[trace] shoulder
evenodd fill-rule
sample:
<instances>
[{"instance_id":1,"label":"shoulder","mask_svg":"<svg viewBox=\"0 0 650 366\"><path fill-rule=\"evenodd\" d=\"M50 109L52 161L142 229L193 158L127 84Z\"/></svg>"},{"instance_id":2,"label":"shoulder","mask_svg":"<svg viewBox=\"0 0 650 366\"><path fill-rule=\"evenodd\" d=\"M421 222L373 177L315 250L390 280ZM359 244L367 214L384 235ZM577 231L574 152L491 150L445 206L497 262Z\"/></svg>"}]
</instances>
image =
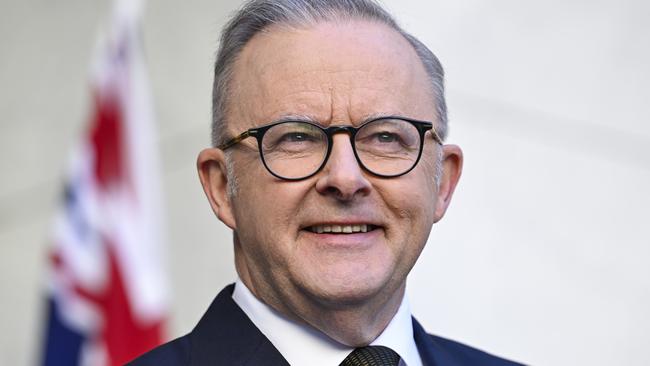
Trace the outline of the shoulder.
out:
<instances>
[{"instance_id":1,"label":"shoulder","mask_svg":"<svg viewBox=\"0 0 650 366\"><path fill-rule=\"evenodd\" d=\"M521 366L522 364L504 359L473 347L448 339L439 336L428 334L417 321L413 317L413 323L414 337L419 353L425 364L432 364L442 366Z\"/></svg>"},{"instance_id":2,"label":"shoulder","mask_svg":"<svg viewBox=\"0 0 650 366\"><path fill-rule=\"evenodd\" d=\"M186 335L156 348L146 353L127 365L131 366L174 366L207 365L288 365L282 356L267 338L256 327L232 299L233 285L222 290L213 301L192 331Z\"/></svg>"},{"instance_id":3,"label":"shoulder","mask_svg":"<svg viewBox=\"0 0 650 366\"><path fill-rule=\"evenodd\" d=\"M457 361L453 364L464 365L498 366L521 366L522 364L505 359L488 353L479 349L448 339L439 336L428 334L430 344L432 344L436 349L441 350L451 359Z\"/></svg>"},{"instance_id":4,"label":"shoulder","mask_svg":"<svg viewBox=\"0 0 650 366\"><path fill-rule=\"evenodd\" d=\"M129 366L174 366L189 365L191 344L189 336L184 336L157 347L144 354L127 364Z\"/></svg>"}]
</instances>

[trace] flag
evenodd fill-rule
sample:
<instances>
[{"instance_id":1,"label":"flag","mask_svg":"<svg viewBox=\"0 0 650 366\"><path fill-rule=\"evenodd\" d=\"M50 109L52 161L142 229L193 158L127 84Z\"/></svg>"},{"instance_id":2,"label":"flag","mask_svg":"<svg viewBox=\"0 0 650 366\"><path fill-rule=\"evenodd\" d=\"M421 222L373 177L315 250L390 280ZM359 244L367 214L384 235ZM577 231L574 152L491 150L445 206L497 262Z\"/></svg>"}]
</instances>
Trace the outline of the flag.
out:
<instances>
[{"instance_id":1,"label":"flag","mask_svg":"<svg viewBox=\"0 0 650 366\"><path fill-rule=\"evenodd\" d=\"M116 2L108 33L98 43L91 71L92 104L88 128L73 150L67 173L62 202L55 217L47 273L47 317L42 364L47 366L58 365L120 365L163 342L163 325L167 310L167 292L164 269L164 241L159 169L151 101L144 68L139 30L141 2L127 1Z\"/></svg>"}]
</instances>

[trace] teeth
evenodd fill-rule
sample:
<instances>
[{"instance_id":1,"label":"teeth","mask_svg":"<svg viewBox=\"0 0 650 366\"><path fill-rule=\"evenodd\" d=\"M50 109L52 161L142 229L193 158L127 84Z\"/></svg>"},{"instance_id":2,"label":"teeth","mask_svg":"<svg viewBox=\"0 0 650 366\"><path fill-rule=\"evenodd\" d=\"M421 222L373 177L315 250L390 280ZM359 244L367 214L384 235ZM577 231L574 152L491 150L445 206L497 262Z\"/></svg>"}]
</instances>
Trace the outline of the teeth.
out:
<instances>
[{"instance_id":1,"label":"teeth","mask_svg":"<svg viewBox=\"0 0 650 366\"><path fill-rule=\"evenodd\" d=\"M357 225L317 225L310 227L310 231L320 234L325 233L342 233L346 234L351 233L365 233L373 229L372 228L371 225L363 224L359 224Z\"/></svg>"}]
</instances>

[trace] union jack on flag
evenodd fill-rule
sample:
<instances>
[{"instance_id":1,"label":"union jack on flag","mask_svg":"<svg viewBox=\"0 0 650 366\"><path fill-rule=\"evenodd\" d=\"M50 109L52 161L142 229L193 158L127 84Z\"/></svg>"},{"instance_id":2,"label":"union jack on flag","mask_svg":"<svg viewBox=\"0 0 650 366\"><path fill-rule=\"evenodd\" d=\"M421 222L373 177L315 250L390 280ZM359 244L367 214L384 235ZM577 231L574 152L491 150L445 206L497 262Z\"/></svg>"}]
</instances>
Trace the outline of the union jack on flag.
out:
<instances>
[{"instance_id":1,"label":"union jack on flag","mask_svg":"<svg viewBox=\"0 0 650 366\"><path fill-rule=\"evenodd\" d=\"M110 31L97 48L91 75L92 111L88 130L74 149L67 174L63 202L55 218L47 281L48 297L47 320L42 364L47 366L60 365L122 365L163 341L163 325L167 312L167 290L163 267L164 260L159 170L151 103L142 56L139 33L140 2L128 1L116 2Z\"/></svg>"}]
</instances>

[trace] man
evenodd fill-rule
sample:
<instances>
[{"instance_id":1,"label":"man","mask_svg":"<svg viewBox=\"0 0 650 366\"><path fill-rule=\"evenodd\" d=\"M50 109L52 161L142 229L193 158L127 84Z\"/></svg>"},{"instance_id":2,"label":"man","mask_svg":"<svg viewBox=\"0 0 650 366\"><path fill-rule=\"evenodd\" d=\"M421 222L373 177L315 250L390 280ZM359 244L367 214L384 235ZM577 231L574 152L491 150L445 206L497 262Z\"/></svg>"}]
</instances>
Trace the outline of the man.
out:
<instances>
[{"instance_id":1,"label":"man","mask_svg":"<svg viewBox=\"0 0 650 366\"><path fill-rule=\"evenodd\" d=\"M213 98L213 146L200 152L197 165L203 187L216 216L233 231L236 267L239 278L235 285L224 289L192 332L136 360L133 365L511 365L515 364L446 339L428 335L411 316L405 293L406 278L427 241L432 225L443 217L461 173L462 153L458 146L444 144L446 121L442 68L433 54L422 44L399 28L389 14L370 0L261 0L248 2L225 28L216 62Z\"/></svg>"}]
</instances>

